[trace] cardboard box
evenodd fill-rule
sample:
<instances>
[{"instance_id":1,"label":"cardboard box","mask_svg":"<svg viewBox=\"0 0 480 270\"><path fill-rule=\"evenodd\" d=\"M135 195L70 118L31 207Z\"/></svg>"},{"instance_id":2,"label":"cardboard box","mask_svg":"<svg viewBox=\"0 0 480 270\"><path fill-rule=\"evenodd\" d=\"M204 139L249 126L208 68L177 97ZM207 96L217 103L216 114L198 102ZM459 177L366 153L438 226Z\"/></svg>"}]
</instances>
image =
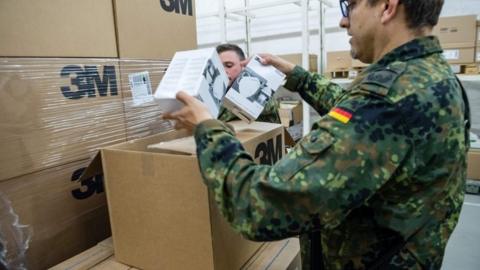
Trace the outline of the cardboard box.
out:
<instances>
[{"instance_id":1,"label":"cardboard box","mask_svg":"<svg viewBox=\"0 0 480 270\"><path fill-rule=\"evenodd\" d=\"M444 48L443 51L443 55L446 59L448 63L453 64L469 64L474 62L475 61L474 56L475 58L475 48L471 47L473 48L447 48L449 49Z\"/></svg>"},{"instance_id":2,"label":"cardboard box","mask_svg":"<svg viewBox=\"0 0 480 270\"><path fill-rule=\"evenodd\" d=\"M476 19L477 15L468 15L465 16L441 17L436 25L433 30L433 34L439 38L442 47L447 48L470 48L475 47L477 29L476 31Z\"/></svg>"},{"instance_id":3,"label":"cardboard box","mask_svg":"<svg viewBox=\"0 0 480 270\"><path fill-rule=\"evenodd\" d=\"M163 113L160 107L153 99L153 95L161 79L162 79L169 62L165 60L120 60L120 75L121 81L120 85L123 98L123 102L126 126L127 140L132 140L148 136L168 130L173 128L170 122L165 120L161 119ZM138 78L148 78L145 83L135 86L134 80ZM148 94L142 95L142 91L147 93Z\"/></svg>"},{"instance_id":4,"label":"cardboard box","mask_svg":"<svg viewBox=\"0 0 480 270\"><path fill-rule=\"evenodd\" d=\"M480 149L478 148L471 148L468 153L468 160L467 165L468 163L467 172L467 178L469 179L476 180L480 180Z\"/></svg>"},{"instance_id":5,"label":"cardboard box","mask_svg":"<svg viewBox=\"0 0 480 270\"><path fill-rule=\"evenodd\" d=\"M123 263L145 269L239 269L255 252L262 244L246 240L234 231L218 211L207 191L200 174L196 155L184 153L195 151L195 144L177 145L181 151L164 151L147 149L147 145L185 137L189 133L178 131L167 132L142 139L105 148L101 151L112 231L116 259ZM283 138L283 126L269 123L254 123L250 125L238 121L232 123L246 150L259 162L272 164L282 157L284 149Z\"/></svg>"},{"instance_id":6,"label":"cardboard box","mask_svg":"<svg viewBox=\"0 0 480 270\"><path fill-rule=\"evenodd\" d=\"M0 6L0 56L47 57L117 57L117 52L112 0L84 0L80 1L70 0L45 0L39 1L21 0L1 1Z\"/></svg>"},{"instance_id":7,"label":"cardboard box","mask_svg":"<svg viewBox=\"0 0 480 270\"><path fill-rule=\"evenodd\" d=\"M27 261L26 269L46 269L94 245L110 235L110 230L105 195L103 191L103 177L99 175L85 179L82 183L74 181L80 176L80 172L88 165L89 160L82 160L4 181L0 182L0 195L11 202L11 210L18 215L18 223L29 226L33 233L26 253ZM8 241L11 234L2 235ZM9 229L4 227L2 233Z\"/></svg>"},{"instance_id":8,"label":"cardboard box","mask_svg":"<svg viewBox=\"0 0 480 270\"><path fill-rule=\"evenodd\" d=\"M170 1L162 0L139 0L135 1L127 0L114 0L119 57L124 58L151 59L171 59L176 51L180 51L194 49L197 47L196 33L195 0Z\"/></svg>"},{"instance_id":9,"label":"cardboard box","mask_svg":"<svg viewBox=\"0 0 480 270\"><path fill-rule=\"evenodd\" d=\"M350 52L351 51L335 51L331 52L327 52L327 71L329 72L343 70L347 70L351 68L352 66L352 58Z\"/></svg>"},{"instance_id":10,"label":"cardboard box","mask_svg":"<svg viewBox=\"0 0 480 270\"><path fill-rule=\"evenodd\" d=\"M303 66L302 63L302 54L300 53L296 53L298 54L291 54L277 55L280 57L294 64L299 66ZM308 55L309 63L309 71L316 72L317 72L318 68L317 67L318 60L318 56L314 54L310 54Z\"/></svg>"},{"instance_id":11,"label":"cardboard box","mask_svg":"<svg viewBox=\"0 0 480 270\"><path fill-rule=\"evenodd\" d=\"M300 101L280 101L280 106L278 111L282 125L285 127L289 127L293 125L299 124L303 119L303 109L302 102Z\"/></svg>"},{"instance_id":12,"label":"cardboard box","mask_svg":"<svg viewBox=\"0 0 480 270\"><path fill-rule=\"evenodd\" d=\"M29 58L2 58L0 62L0 150L0 181L6 179L90 157L101 147L126 140L122 100L119 88L118 62L114 60L65 59Z\"/></svg>"}]
</instances>

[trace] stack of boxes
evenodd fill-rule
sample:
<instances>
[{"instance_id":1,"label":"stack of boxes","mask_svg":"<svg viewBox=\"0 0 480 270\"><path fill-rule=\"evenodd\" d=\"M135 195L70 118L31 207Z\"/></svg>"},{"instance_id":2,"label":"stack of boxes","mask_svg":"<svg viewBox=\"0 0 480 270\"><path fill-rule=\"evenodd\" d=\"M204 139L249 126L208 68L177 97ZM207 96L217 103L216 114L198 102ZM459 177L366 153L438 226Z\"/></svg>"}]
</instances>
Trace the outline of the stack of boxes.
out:
<instances>
[{"instance_id":1,"label":"stack of boxes","mask_svg":"<svg viewBox=\"0 0 480 270\"><path fill-rule=\"evenodd\" d=\"M45 269L90 247L109 236L110 232L102 175L96 175L80 182L76 181L95 152L101 147L148 135L171 127L159 118L161 113L153 102L137 103L133 101L128 74L135 72L148 72L152 85L158 84L174 51L196 48L196 31L193 1L170 1L146 0L137 1L119 0L55 0L37 1L19 0L5 1L0 4L0 92L0 184L1 196L12 203L4 211L12 211L19 217L19 223L28 225L32 232L26 257L28 269ZM9 250L14 253L22 250Z\"/></svg>"},{"instance_id":2,"label":"stack of boxes","mask_svg":"<svg viewBox=\"0 0 480 270\"><path fill-rule=\"evenodd\" d=\"M475 63L475 49L477 38L477 15L468 15L464 16L444 17L440 18L438 23L433 30L433 34L439 38L441 45L444 50L444 56L451 65L455 73L477 73L477 69L473 70L468 69L471 65Z\"/></svg>"},{"instance_id":3,"label":"stack of boxes","mask_svg":"<svg viewBox=\"0 0 480 270\"><path fill-rule=\"evenodd\" d=\"M476 34L480 31L480 22L477 22L477 15L468 15L466 16L442 17L433 31L433 34L439 38L441 45L444 50L444 55L456 73L478 73L478 66L473 64L480 62L479 46L480 42L480 34ZM349 51L334 51L327 53L327 72L331 73L333 77L355 77L357 72L351 72L365 67L368 65L356 60L352 59Z\"/></svg>"},{"instance_id":4,"label":"stack of boxes","mask_svg":"<svg viewBox=\"0 0 480 270\"><path fill-rule=\"evenodd\" d=\"M297 53L295 54L291 54L277 55L280 57L286 60L299 66L302 66L302 54ZM309 71L313 72L317 72L318 68L317 67L317 63L318 59L317 55L313 54L309 54L308 57L309 67Z\"/></svg>"},{"instance_id":5,"label":"stack of boxes","mask_svg":"<svg viewBox=\"0 0 480 270\"><path fill-rule=\"evenodd\" d=\"M333 78L338 77L349 77L351 78L356 76L359 71L369 65L352 58L350 51L333 51L327 53L327 71Z\"/></svg>"}]
</instances>

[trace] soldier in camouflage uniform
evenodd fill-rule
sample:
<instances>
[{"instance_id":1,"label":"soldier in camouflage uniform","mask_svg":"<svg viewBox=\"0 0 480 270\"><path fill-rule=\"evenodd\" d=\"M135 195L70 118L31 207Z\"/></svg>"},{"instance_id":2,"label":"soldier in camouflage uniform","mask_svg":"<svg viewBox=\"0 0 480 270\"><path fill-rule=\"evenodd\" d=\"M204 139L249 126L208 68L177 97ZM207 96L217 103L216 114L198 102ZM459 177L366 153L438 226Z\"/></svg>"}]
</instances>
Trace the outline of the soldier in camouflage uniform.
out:
<instances>
[{"instance_id":1,"label":"soldier in camouflage uniform","mask_svg":"<svg viewBox=\"0 0 480 270\"><path fill-rule=\"evenodd\" d=\"M343 89L320 75L310 73L277 57L263 54L265 64L271 64L288 74L286 88L296 91L324 117L314 124L311 132L300 141L295 148L273 166L257 165L228 128L221 122L211 119L204 105L182 92L177 97L187 105L183 110L168 116L195 125L195 134L199 164L205 183L214 194L217 205L234 228L250 239L267 242L301 234L303 269L440 269L446 244L458 220L463 201L466 172L466 153L469 147L469 109L465 94L444 58L437 38L428 35L437 21L443 2L439 0L341 0L343 15L341 26L346 28L351 36L352 56L365 62L375 62L356 78L348 89Z\"/></svg>"},{"instance_id":2,"label":"soldier in camouflage uniform","mask_svg":"<svg viewBox=\"0 0 480 270\"><path fill-rule=\"evenodd\" d=\"M237 77L243 69L241 62L245 60L245 56L243 50L235 44L230 44L222 44L216 47L217 52L224 66L226 72L229 79L229 83L228 87L230 87L233 82ZM280 123L280 119L278 114L278 110L279 106L278 102L271 98L267 103L258 118L257 121L276 123ZM239 118L229 110L222 106L219 113L217 119L226 122L234 120L238 120Z\"/></svg>"}]
</instances>

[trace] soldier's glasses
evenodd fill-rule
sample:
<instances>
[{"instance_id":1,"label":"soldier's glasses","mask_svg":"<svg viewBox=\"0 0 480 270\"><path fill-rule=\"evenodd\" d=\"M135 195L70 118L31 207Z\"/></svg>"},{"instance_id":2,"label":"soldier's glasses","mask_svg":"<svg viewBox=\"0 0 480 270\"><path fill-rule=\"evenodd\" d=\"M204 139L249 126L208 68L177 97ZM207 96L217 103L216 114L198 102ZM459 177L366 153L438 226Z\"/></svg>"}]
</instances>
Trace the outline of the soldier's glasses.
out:
<instances>
[{"instance_id":1,"label":"soldier's glasses","mask_svg":"<svg viewBox=\"0 0 480 270\"><path fill-rule=\"evenodd\" d=\"M349 13L355 4L356 3L350 3L351 0L340 0L340 6L341 12L343 17L347 18L349 17Z\"/></svg>"}]
</instances>

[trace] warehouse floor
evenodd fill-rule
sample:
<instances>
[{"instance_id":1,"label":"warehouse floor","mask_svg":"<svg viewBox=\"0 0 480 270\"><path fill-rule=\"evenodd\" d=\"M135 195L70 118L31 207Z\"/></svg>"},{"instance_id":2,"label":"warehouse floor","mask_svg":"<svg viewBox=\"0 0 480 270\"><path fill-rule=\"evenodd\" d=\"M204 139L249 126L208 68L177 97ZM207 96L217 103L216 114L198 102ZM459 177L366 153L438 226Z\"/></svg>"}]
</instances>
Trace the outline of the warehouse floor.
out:
<instances>
[{"instance_id":1,"label":"warehouse floor","mask_svg":"<svg viewBox=\"0 0 480 270\"><path fill-rule=\"evenodd\" d=\"M466 194L464 203L458 224L448 243L443 263L442 270L476 270L480 269L480 195L474 195Z\"/></svg>"}]
</instances>

